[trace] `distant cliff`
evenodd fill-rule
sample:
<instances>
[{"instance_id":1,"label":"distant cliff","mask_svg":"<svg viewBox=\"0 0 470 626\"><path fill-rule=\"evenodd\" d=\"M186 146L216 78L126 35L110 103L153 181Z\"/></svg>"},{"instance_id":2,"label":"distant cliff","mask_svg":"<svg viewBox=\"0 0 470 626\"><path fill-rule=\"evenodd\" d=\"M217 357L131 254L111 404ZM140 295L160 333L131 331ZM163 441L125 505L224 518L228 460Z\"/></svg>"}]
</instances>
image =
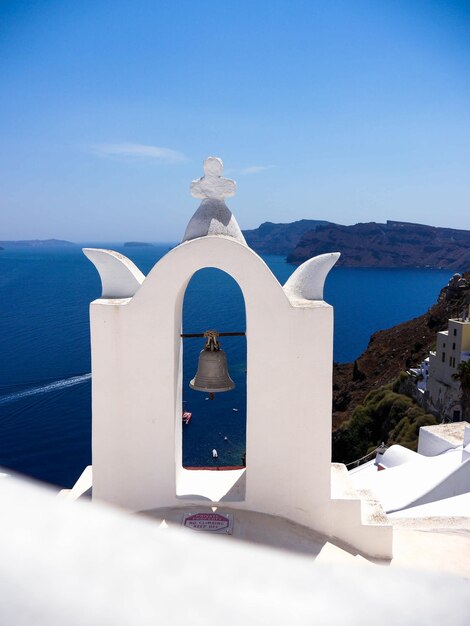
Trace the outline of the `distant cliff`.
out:
<instances>
[{"instance_id":1,"label":"distant cliff","mask_svg":"<svg viewBox=\"0 0 470 626\"><path fill-rule=\"evenodd\" d=\"M129 247L155 247L154 244L146 242L138 242L132 241L130 242L126 242L125 241L124 246Z\"/></svg>"},{"instance_id":2,"label":"distant cliff","mask_svg":"<svg viewBox=\"0 0 470 626\"><path fill-rule=\"evenodd\" d=\"M366 350L354 363L334 364L333 377L333 430L335 431L341 424L350 419L355 408L363 402L368 393L394 381L400 372L420 363L436 344L436 333L447 328L449 318L456 317L461 315L470 298L470 287L459 289L452 287L445 287L441 291L437 302L423 315L388 329L379 331L372 335ZM470 272L462 274L470 285Z\"/></svg>"},{"instance_id":3,"label":"distant cliff","mask_svg":"<svg viewBox=\"0 0 470 626\"><path fill-rule=\"evenodd\" d=\"M6 248L19 246L24 247L45 247L66 246L77 245L71 242L63 240L51 239L46 240L29 240L7 241L0 241L0 247Z\"/></svg>"},{"instance_id":4,"label":"distant cliff","mask_svg":"<svg viewBox=\"0 0 470 626\"><path fill-rule=\"evenodd\" d=\"M374 222L345 226L331 224L320 226L303 234L295 247L287 256L288 262L299 263L319 254L340 250L341 254L338 265L353 267L385 267L389 268L406 267L426 267L464 270L470 267L470 231L442 228L403 222L387 221L386 225Z\"/></svg>"},{"instance_id":5,"label":"distant cliff","mask_svg":"<svg viewBox=\"0 0 470 626\"><path fill-rule=\"evenodd\" d=\"M242 231L249 246L257 252L268 254L287 255L291 253L299 242L302 236L307 232L314 232L317 227L331 224L324 220L314 220L304 219L290 223L278 223L266 222L262 224L256 229Z\"/></svg>"}]
</instances>

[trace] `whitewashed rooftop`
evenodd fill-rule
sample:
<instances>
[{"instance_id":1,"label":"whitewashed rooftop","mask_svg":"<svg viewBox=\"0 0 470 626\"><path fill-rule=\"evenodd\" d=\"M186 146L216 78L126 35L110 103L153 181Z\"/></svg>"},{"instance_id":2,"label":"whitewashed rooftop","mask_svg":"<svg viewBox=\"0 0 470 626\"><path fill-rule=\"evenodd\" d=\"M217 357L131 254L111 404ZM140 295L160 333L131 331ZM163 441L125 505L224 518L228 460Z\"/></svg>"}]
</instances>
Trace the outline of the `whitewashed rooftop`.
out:
<instances>
[{"instance_id":1,"label":"whitewashed rooftop","mask_svg":"<svg viewBox=\"0 0 470 626\"><path fill-rule=\"evenodd\" d=\"M386 468L378 472L374 461L349 471L350 479L356 489L370 489L388 514L394 513L395 517L410 517L414 515L420 518L427 516L447 518L454 515L461 518L460 522L465 526L470 526L470 430L468 422L421 427L418 448L422 453L417 453L396 444L387 449L380 459L380 466ZM451 500L458 495L458 500Z\"/></svg>"}]
</instances>

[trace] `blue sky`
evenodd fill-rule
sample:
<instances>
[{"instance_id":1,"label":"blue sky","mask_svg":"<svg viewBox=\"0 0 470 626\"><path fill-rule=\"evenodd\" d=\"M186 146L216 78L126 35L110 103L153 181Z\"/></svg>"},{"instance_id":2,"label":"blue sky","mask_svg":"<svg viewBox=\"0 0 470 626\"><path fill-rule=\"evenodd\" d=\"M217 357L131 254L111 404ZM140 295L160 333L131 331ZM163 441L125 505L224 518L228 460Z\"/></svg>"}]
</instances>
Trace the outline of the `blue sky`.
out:
<instances>
[{"instance_id":1,"label":"blue sky","mask_svg":"<svg viewBox=\"0 0 470 626\"><path fill-rule=\"evenodd\" d=\"M202 160L209 155L222 156L227 175L238 180L238 194L227 202L243 228L252 228L264 221L287 222L302 218L325 219L344 224L391 219L470 229L470 2L425 0L237 1L43 0L34 2L0 1L0 239L57 237L78 241L178 241L199 202L189 195L189 181L202 175Z\"/></svg>"}]
</instances>

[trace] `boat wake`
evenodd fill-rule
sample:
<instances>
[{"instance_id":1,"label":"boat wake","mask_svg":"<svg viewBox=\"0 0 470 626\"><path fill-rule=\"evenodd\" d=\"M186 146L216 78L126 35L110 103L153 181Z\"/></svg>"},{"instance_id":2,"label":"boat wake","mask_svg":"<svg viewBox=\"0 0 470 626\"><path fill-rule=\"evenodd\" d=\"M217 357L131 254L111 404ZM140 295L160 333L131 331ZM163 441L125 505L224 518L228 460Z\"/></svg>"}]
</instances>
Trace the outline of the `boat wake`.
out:
<instances>
[{"instance_id":1,"label":"boat wake","mask_svg":"<svg viewBox=\"0 0 470 626\"><path fill-rule=\"evenodd\" d=\"M85 374L55 381L47 384L33 387L20 391L9 394L4 396L0 396L0 405L7 404L31 396L49 393L50 392L60 390L81 384L91 379L91 373Z\"/></svg>"}]
</instances>

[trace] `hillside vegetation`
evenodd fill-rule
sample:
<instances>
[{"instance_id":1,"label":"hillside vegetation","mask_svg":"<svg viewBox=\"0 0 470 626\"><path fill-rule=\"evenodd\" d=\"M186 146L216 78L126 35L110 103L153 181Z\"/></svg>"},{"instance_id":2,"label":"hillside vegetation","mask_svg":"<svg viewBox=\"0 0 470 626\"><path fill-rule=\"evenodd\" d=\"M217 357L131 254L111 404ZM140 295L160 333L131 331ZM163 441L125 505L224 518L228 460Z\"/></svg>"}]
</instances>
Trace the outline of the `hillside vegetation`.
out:
<instances>
[{"instance_id":1,"label":"hillside vegetation","mask_svg":"<svg viewBox=\"0 0 470 626\"><path fill-rule=\"evenodd\" d=\"M383 442L388 446L395 444L399 444L416 451L420 427L439 423L434 416L426 413L408 397L396 392L398 385L398 383L385 385L369 393L366 397L364 403L356 407L352 415L351 419L342 424L341 428L334 433L333 440L333 461L348 463L360 458L373 450Z\"/></svg>"}]
</instances>

